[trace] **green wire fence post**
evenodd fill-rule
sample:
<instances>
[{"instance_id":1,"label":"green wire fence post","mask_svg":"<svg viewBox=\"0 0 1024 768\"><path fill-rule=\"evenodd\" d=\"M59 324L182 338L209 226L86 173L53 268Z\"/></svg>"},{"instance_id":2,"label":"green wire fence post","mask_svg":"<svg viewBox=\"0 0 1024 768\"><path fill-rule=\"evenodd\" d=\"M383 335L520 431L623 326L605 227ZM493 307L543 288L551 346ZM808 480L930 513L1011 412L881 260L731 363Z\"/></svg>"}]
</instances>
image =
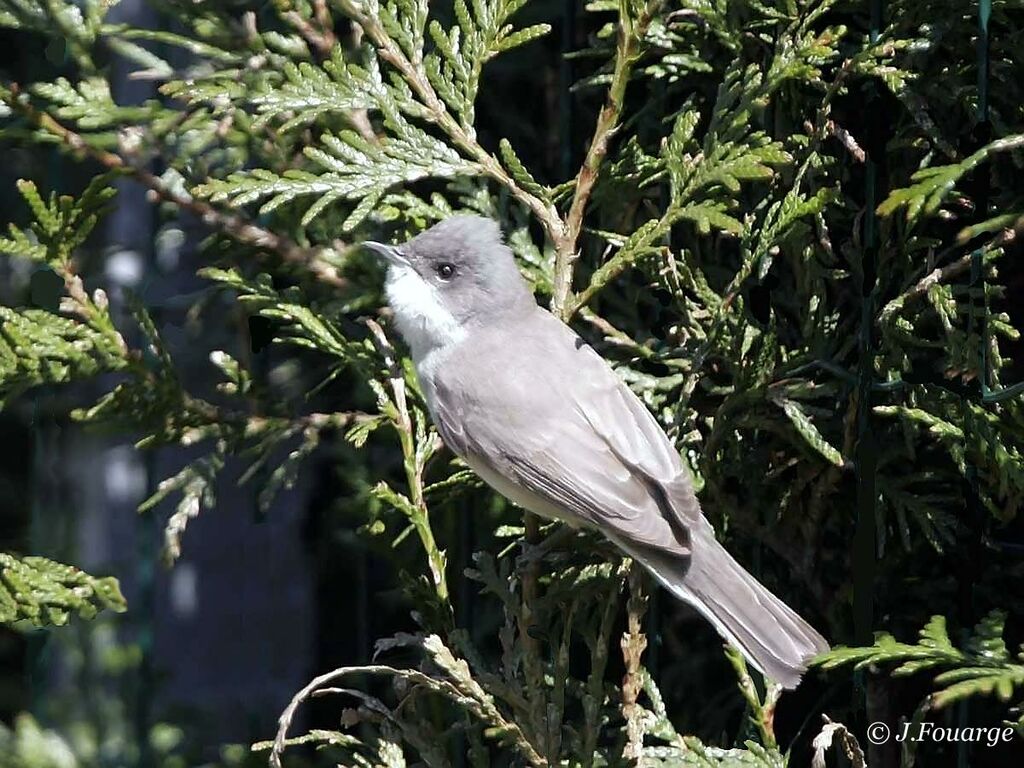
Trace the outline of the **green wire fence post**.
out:
<instances>
[{"instance_id":1,"label":"green wire fence post","mask_svg":"<svg viewBox=\"0 0 1024 768\"><path fill-rule=\"evenodd\" d=\"M964 424L966 505L970 556L965 558L960 587L961 595L962 632L965 640L974 614L974 593L975 570L983 555L984 510L980 496L978 471L970 455L971 447L975 442L975 418L970 402L972 394L966 392L961 401ZM977 248L972 252L968 292L968 339L977 339L978 353L977 389L973 397L982 408L989 394L988 385L986 289L982 248ZM977 122L975 137L979 146L988 143L990 136L988 113L989 41L988 29L991 13L991 0L979 0L977 18ZM979 181L975 203L977 215L983 220L987 214L989 191L988 176L982 176ZM970 768L970 743L962 739L957 746L957 768ZM965 699L959 703L957 711L958 726L966 728L969 718L969 702Z\"/></svg>"},{"instance_id":2,"label":"green wire fence post","mask_svg":"<svg viewBox=\"0 0 1024 768\"><path fill-rule=\"evenodd\" d=\"M858 348L859 360L857 383L858 395L858 438L855 456L857 484L857 518L853 546L854 616L855 641L861 644L870 644L873 620L876 527L875 483L876 451L871 421L872 389L874 377L874 348L873 337L878 239L876 209L878 201L878 160L869 156L866 161L865 176L865 206L862 249L862 298ZM880 32L883 12L883 0L871 0L871 41L877 41Z\"/></svg>"},{"instance_id":3,"label":"green wire fence post","mask_svg":"<svg viewBox=\"0 0 1024 768\"><path fill-rule=\"evenodd\" d=\"M861 313L858 344L857 401L857 440L855 452L857 516L852 555L854 636L856 644L867 645L871 644L874 621L874 591L877 563L877 447L872 420L872 410L876 384L874 331L877 297L877 271L879 252L878 220L876 210L881 194L881 166L885 163L886 119L874 83L868 86L866 113L870 122L867 126L868 151L865 163L865 202L861 254ZM869 721L885 721L889 719L888 695L884 683L868 674L858 674L857 685L863 691L865 712ZM897 764L892 744L869 744L868 763L875 768L888 768ZM879 38L883 22L884 8L883 0L870 0L870 41L874 44Z\"/></svg>"}]
</instances>

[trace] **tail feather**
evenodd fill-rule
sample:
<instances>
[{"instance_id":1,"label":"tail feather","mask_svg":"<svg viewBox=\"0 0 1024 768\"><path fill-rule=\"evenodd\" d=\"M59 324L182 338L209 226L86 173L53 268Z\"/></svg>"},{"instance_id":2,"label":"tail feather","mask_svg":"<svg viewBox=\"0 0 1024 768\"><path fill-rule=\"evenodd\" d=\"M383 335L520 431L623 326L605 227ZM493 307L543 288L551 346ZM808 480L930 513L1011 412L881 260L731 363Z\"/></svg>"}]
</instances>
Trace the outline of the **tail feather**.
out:
<instances>
[{"instance_id":1,"label":"tail feather","mask_svg":"<svg viewBox=\"0 0 1024 768\"><path fill-rule=\"evenodd\" d=\"M693 606L712 623L723 638L742 652L748 661L768 677L788 688L797 687L810 659L829 648L828 644L820 634L741 566L716 540L710 527L698 526L701 530L691 531L691 554L688 559L618 540L617 544L642 563L673 594Z\"/></svg>"}]
</instances>

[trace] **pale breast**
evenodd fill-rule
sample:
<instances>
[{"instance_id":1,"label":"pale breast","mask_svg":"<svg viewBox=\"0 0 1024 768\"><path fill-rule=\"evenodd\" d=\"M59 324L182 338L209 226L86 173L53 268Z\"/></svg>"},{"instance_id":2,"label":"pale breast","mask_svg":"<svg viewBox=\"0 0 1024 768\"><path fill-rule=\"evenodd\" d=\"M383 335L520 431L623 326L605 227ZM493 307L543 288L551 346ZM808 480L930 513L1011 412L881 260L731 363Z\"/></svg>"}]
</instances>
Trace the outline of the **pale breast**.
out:
<instances>
[{"instance_id":1,"label":"pale breast","mask_svg":"<svg viewBox=\"0 0 1024 768\"><path fill-rule=\"evenodd\" d=\"M436 381L445 364L449 362L457 342L441 346L436 346L430 349L420 357L414 355L413 360L419 382L431 416L436 423L438 418Z\"/></svg>"}]
</instances>

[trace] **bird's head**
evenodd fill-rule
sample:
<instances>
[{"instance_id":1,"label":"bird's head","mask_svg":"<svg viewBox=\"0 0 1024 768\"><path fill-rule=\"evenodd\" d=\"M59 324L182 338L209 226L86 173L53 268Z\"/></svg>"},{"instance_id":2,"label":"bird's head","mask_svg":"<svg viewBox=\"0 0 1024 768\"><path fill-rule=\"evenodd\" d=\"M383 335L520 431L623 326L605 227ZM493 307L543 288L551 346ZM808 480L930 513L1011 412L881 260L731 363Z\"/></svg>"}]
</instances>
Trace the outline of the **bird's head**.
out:
<instances>
[{"instance_id":1,"label":"bird's head","mask_svg":"<svg viewBox=\"0 0 1024 768\"><path fill-rule=\"evenodd\" d=\"M470 215L457 215L442 221L401 245L388 245L372 242L362 244L387 261L388 269L385 291L400 332L417 358L433 349L462 339L476 325L507 321L515 313L535 305L532 295L516 266L512 252L503 242L498 225L491 219Z\"/></svg>"}]
</instances>

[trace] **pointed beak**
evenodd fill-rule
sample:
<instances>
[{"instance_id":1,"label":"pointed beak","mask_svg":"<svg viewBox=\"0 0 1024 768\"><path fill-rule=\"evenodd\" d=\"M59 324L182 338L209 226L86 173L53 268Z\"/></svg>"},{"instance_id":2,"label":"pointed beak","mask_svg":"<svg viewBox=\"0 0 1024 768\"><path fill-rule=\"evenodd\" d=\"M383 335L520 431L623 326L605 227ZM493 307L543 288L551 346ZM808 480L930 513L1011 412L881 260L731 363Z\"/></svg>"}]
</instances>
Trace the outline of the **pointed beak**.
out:
<instances>
[{"instance_id":1,"label":"pointed beak","mask_svg":"<svg viewBox=\"0 0 1024 768\"><path fill-rule=\"evenodd\" d=\"M402 254L398 247L371 241L364 241L361 246L373 252L379 257L383 258L387 263L398 266L409 266L409 262Z\"/></svg>"}]
</instances>

